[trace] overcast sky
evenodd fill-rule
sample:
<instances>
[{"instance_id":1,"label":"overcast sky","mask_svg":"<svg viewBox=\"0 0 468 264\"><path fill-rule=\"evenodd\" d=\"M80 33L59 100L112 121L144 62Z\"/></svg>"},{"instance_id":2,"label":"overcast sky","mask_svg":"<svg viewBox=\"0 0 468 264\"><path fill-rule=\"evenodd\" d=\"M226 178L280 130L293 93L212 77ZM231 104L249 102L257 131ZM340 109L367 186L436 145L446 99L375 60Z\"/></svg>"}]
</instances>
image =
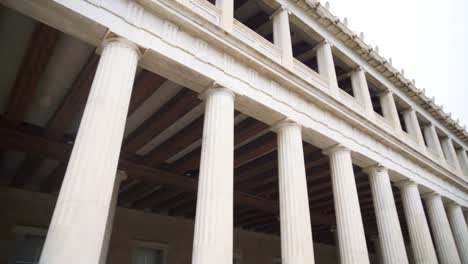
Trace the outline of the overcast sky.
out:
<instances>
[{"instance_id":1,"label":"overcast sky","mask_svg":"<svg viewBox=\"0 0 468 264\"><path fill-rule=\"evenodd\" d=\"M445 112L451 112L454 119L459 118L461 123L468 126L468 0L330 0L331 12L341 18L347 17L349 22L348 26L357 33L364 32L365 42L373 46L378 45L380 54L387 59L391 57L393 61L393 65L398 69L404 68L407 79L416 79L416 87L426 89L426 94L430 97L435 96L435 101L438 105L443 104ZM326 0L321 0L324 5Z\"/></svg>"}]
</instances>

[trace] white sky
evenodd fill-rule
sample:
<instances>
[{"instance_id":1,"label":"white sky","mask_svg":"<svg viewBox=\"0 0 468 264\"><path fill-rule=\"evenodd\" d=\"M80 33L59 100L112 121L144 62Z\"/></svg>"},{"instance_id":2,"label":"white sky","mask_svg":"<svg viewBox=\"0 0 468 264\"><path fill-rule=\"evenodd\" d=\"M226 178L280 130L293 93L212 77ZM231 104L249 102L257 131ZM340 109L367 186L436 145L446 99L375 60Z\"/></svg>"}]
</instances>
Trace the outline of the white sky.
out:
<instances>
[{"instance_id":1,"label":"white sky","mask_svg":"<svg viewBox=\"0 0 468 264\"><path fill-rule=\"evenodd\" d=\"M379 54L386 58L392 58L394 66L398 69L404 68L407 79L416 79L416 87L426 89L426 94L430 97L435 96L435 101L437 105L444 104L444 112L451 112L455 120L459 118L462 125L468 125L468 0L330 0L331 12L342 19L347 16L349 22L348 27L357 33L364 32L365 42L373 46L379 45ZM322 0L323 5L326 0Z\"/></svg>"}]
</instances>

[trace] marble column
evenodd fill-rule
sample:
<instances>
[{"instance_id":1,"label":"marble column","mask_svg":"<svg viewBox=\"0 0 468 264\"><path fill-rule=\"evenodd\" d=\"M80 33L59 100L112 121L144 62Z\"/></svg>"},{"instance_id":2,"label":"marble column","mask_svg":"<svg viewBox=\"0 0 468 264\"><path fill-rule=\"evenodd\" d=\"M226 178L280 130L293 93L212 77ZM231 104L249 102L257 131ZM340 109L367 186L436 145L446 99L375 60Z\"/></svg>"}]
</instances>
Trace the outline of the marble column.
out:
<instances>
[{"instance_id":1,"label":"marble column","mask_svg":"<svg viewBox=\"0 0 468 264\"><path fill-rule=\"evenodd\" d=\"M113 190L112 195L110 208L109 215L106 227L103 246L103 252L101 255L104 259L101 260L100 263L106 263L106 259L112 232L113 222L117 205L118 198L120 186L123 181L127 179L127 176L125 172L118 170L120 171L117 171L116 179Z\"/></svg>"},{"instance_id":2,"label":"marble column","mask_svg":"<svg viewBox=\"0 0 468 264\"><path fill-rule=\"evenodd\" d=\"M292 69L293 65L293 56L291 36L289 20L289 13L287 9L281 7L272 14L270 18L273 24L273 32L274 44L278 46L281 53L283 66L287 68Z\"/></svg>"},{"instance_id":3,"label":"marble column","mask_svg":"<svg viewBox=\"0 0 468 264\"><path fill-rule=\"evenodd\" d=\"M438 263L429 228L423 207L417 184L409 180L398 182L397 186L400 188L405 216L410 237L415 263L420 264L436 264Z\"/></svg>"},{"instance_id":4,"label":"marble column","mask_svg":"<svg viewBox=\"0 0 468 264\"><path fill-rule=\"evenodd\" d=\"M368 86L367 81L364 70L361 67L356 68L351 74L351 79L353 92L356 99L359 102L363 105L366 112L367 116L372 118L374 115L374 111Z\"/></svg>"},{"instance_id":5,"label":"marble column","mask_svg":"<svg viewBox=\"0 0 468 264\"><path fill-rule=\"evenodd\" d=\"M350 150L340 144L324 150L324 153L330 157L330 163L334 201L336 219L339 242L341 264L346 264L357 263L362 264L369 263L369 259L358 197Z\"/></svg>"},{"instance_id":6,"label":"marble column","mask_svg":"<svg viewBox=\"0 0 468 264\"><path fill-rule=\"evenodd\" d=\"M419 145L423 146L425 145L424 140L421 129L420 130L420 125L417 118L416 111L412 108L408 108L403 114L404 121L406 125L407 132L412 138L416 140L416 141Z\"/></svg>"},{"instance_id":7,"label":"marble column","mask_svg":"<svg viewBox=\"0 0 468 264\"><path fill-rule=\"evenodd\" d=\"M389 89L386 90L380 94L380 101L382 108L383 116L389 120L394 128L398 130L401 130L401 125L396 105L393 94Z\"/></svg>"},{"instance_id":8,"label":"marble column","mask_svg":"<svg viewBox=\"0 0 468 264\"><path fill-rule=\"evenodd\" d=\"M465 149L461 148L456 151L457 156L461 169L462 173L464 174L465 178L468 178L468 157Z\"/></svg>"},{"instance_id":9,"label":"marble column","mask_svg":"<svg viewBox=\"0 0 468 264\"><path fill-rule=\"evenodd\" d=\"M226 32L230 32L232 31L234 16L234 0L216 0L216 5L219 9L221 14L220 21L220 27L226 31Z\"/></svg>"},{"instance_id":10,"label":"marble column","mask_svg":"<svg viewBox=\"0 0 468 264\"><path fill-rule=\"evenodd\" d=\"M455 149L452 141L451 138L447 137L446 137L441 140L441 145L446 159L448 163L453 166L457 172L461 171L461 167L459 163Z\"/></svg>"},{"instance_id":11,"label":"marble column","mask_svg":"<svg viewBox=\"0 0 468 264\"><path fill-rule=\"evenodd\" d=\"M282 263L303 263L314 264L314 255L308 198L307 184L305 170L303 146L302 141L301 128L298 124L288 121L283 121L272 128L277 132L278 152L279 197L280 201L281 248L282 256Z\"/></svg>"},{"instance_id":12,"label":"marble column","mask_svg":"<svg viewBox=\"0 0 468 264\"><path fill-rule=\"evenodd\" d=\"M234 102L235 96L233 92L226 88L216 86L207 90L203 96L206 100L201 156L197 198L195 225L192 258L192 264L207 264L232 263L233 255L233 170L234 162L233 158L234 150Z\"/></svg>"},{"instance_id":13,"label":"marble column","mask_svg":"<svg viewBox=\"0 0 468 264\"><path fill-rule=\"evenodd\" d=\"M434 124L431 123L426 126L423 129L426 140L429 148L440 157L443 158L444 156L439 138L436 131Z\"/></svg>"},{"instance_id":14,"label":"marble column","mask_svg":"<svg viewBox=\"0 0 468 264\"><path fill-rule=\"evenodd\" d=\"M336 97L338 94L338 83L334 64L331 45L327 40L323 40L320 44L318 44L315 48L317 55L317 61L319 74L326 80L329 87L329 91L331 96Z\"/></svg>"},{"instance_id":15,"label":"marble column","mask_svg":"<svg viewBox=\"0 0 468 264\"><path fill-rule=\"evenodd\" d=\"M388 264L395 263L404 264L408 262L404 241L393 195L391 184L387 169L378 165L377 165L366 168L363 170L369 174L369 180L371 189L379 236L379 243L381 247L382 263Z\"/></svg>"},{"instance_id":16,"label":"marble column","mask_svg":"<svg viewBox=\"0 0 468 264\"><path fill-rule=\"evenodd\" d=\"M137 46L121 38L116 37L106 40L80 125L56 205L40 260L40 264L87 263L105 263L107 250L106 235L112 211L112 199L117 180L116 173L135 73L140 54Z\"/></svg>"},{"instance_id":17,"label":"marble column","mask_svg":"<svg viewBox=\"0 0 468 264\"><path fill-rule=\"evenodd\" d=\"M461 264L460 259L453 235L448 220L442 200L442 198L439 194L432 192L434 193L425 194L424 196L428 217L430 223L435 245L438 253L440 264Z\"/></svg>"},{"instance_id":18,"label":"marble column","mask_svg":"<svg viewBox=\"0 0 468 264\"><path fill-rule=\"evenodd\" d=\"M463 263L468 263L468 228L460 205L452 202L448 205L446 209L448 218L451 228L457 247L460 258Z\"/></svg>"}]
</instances>

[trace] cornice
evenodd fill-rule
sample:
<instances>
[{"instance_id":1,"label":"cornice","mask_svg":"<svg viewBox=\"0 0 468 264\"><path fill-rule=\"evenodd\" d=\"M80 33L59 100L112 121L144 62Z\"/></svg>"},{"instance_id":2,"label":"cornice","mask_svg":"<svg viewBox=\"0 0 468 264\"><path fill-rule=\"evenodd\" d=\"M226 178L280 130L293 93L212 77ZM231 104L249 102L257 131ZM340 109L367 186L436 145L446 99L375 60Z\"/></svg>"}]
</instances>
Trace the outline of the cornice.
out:
<instances>
[{"instance_id":1,"label":"cornice","mask_svg":"<svg viewBox=\"0 0 468 264\"><path fill-rule=\"evenodd\" d=\"M391 59L387 60L378 53L378 50L367 44L362 37L353 32L349 27L336 16L334 16L326 6L321 5L320 1L316 0L288 0L295 3L313 18L317 20L325 28L358 54L397 87L406 94L417 104L418 104L437 120L439 120L450 131L466 144L468 144L468 133L465 126L461 126L458 119L456 120L453 119L451 113L445 113L442 106L436 105L433 97L429 98L425 93L425 89L420 89L415 86L414 80L410 80L404 76L404 70L400 71L394 68L391 63Z\"/></svg>"}]
</instances>

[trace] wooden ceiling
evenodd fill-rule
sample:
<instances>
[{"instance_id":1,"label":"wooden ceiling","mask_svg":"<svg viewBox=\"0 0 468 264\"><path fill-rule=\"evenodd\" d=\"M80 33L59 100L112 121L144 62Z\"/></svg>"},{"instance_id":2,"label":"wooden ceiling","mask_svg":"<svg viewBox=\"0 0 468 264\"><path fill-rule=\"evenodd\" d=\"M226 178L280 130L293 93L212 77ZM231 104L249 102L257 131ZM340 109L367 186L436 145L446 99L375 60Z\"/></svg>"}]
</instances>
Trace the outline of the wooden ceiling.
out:
<instances>
[{"instance_id":1,"label":"wooden ceiling","mask_svg":"<svg viewBox=\"0 0 468 264\"><path fill-rule=\"evenodd\" d=\"M203 104L192 90L181 87L163 77L144 70L139 71L135 81L129 111L127 129L120 158L119 169L123 170L130 176L121 186L118 201L119 206L161 214L193 219L195 215L197 184L203 121ZM54 194L59 191L77 130L76 123L81 117L99 59L98 55L93 54L88 57L69 87L64 87L67 91L44 127L25 121L25 113L34 107L33 101L38 93L39 84L54 52L62 33L42 24L37 23L9 94L6 106L0 117L0 161L8 161L13 151L22 153L23 157L11 176L6 171L6 162L0 162L0 181L3 185ZM235 213L234 225L243 229L279 235L279 223L276 136L267 125L236 111L235 116ZM335 220L329 161L316 146L303 142L304 148L312 228L315 241L333 244L333 234L329 231L333 228ZM354 167L362 214L367 237L375 236L377 231L368 177L359 167ZM399 191L395 187L393 191L405 238L407 233ZM43 172L45 164L49 164L55 164L41 177L37 176L39 171ZM240 8L243 1L236 1L236 7Z\"/></svg>"}]
</instances>

